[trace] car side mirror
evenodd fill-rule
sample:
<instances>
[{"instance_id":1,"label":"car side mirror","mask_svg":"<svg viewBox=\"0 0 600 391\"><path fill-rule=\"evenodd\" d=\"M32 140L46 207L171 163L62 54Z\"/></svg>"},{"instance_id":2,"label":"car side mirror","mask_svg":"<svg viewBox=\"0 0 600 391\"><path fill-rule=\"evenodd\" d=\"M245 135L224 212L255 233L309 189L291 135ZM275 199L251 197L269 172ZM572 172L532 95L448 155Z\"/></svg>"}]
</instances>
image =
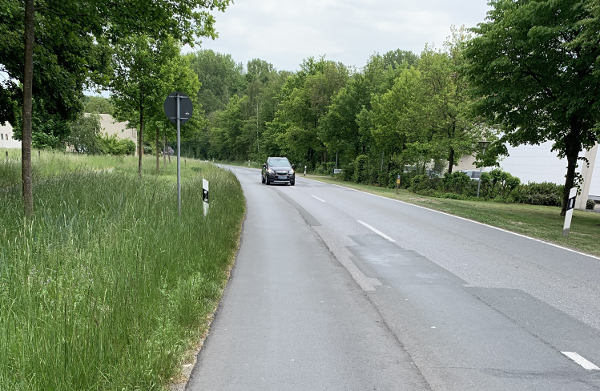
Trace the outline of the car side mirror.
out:
<instances>
[{"instance_id":1,"label":"car side mirror","mask_svg":"<svg viewBox=\"0 0 600 391\"><path fill-rule=\"evenodd\" d=\"M266 164L263 164L263 168L266 168Z\"/></svg>"}]
</instances>

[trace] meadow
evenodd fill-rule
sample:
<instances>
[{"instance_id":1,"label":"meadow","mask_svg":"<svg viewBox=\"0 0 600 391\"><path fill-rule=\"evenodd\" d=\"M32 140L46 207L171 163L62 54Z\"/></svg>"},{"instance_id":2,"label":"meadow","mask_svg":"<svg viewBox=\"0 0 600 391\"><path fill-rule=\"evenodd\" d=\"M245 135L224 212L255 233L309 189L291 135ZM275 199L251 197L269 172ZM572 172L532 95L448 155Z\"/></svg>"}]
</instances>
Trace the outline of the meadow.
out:
<instances>
[{"instance_id":1,"label":"meadow","mask_svg":"<svg viewBox=\"0 0 600 391\"><path fill-rule=\"evenodd\" d=\"M208 164L188 159L182 163L182 216L178 217L175 160L155 174L155 157L145 157L143 177L137 176L137 158L90 157L48 152L34 153L34 217L25 218L22 209L18 155L6 157L1 150L0 173L0 332L0 390L161 390L179 378L181 365L204 335L224 289L237 250L245 205L240 185L234 175ZM211 200L209 214L204 216L202 201L202 178L210 182Z\"/></svg>"}]
</instances>

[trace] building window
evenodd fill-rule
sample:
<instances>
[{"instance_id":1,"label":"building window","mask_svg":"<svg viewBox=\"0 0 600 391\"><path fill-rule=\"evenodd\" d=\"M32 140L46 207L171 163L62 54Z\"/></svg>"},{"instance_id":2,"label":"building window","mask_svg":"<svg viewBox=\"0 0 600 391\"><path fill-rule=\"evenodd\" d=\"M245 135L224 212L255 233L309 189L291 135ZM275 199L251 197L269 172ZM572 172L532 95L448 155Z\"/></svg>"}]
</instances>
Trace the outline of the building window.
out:
<instances>
[{"instance_id":1,"label":"building window","mask_svg":"<svg viewBox=\"0 0 600 391\"><path fill-rule=\"evenodd\" d=\"M8 134L5 135L7 141L8 140L9 140Z\"/></svg>"},{"instance_id":2,"label":"building window","mask_svg":"<svg viewBox=\"0 0 600 391\"><path fill-rule=\"evenodd\" d=\"M0 140L3 140L4 139L2 134L0 134Z\"/></svg>"}]
</instances>

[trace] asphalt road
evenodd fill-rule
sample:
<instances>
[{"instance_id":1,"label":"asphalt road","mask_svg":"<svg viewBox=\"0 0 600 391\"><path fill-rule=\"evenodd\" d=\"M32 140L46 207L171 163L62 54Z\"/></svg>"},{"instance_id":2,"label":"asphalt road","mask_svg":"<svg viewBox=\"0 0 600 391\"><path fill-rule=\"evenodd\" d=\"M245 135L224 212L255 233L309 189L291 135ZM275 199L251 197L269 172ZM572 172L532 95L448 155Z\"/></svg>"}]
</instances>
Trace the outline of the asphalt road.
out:
<instances>
[{"instance_id":1,"label":"asphalt road","mask_svg":"<svg viewBox=\"0 0 600 391\"><path fill-rule=\"evenodd\" d=\"M236 264L215 319L186 389L193 390L600 390L600 259L591 257L446 214L333 185L297 178L296 186L263 186L259 170L230 167L242 184L248 207Z\"/></svg>"}]
</instances>

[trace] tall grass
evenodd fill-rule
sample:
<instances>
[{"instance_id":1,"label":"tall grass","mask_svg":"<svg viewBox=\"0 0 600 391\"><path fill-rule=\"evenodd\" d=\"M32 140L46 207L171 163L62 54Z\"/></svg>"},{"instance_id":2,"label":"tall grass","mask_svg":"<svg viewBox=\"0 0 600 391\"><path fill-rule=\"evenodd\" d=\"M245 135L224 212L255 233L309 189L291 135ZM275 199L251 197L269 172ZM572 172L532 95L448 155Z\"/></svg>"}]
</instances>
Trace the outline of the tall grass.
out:
<instances>
[{"instance_id":1,"label":"tall grass","mask_svg":"<svg viewBox=\"0 0 600 391\"><path fill-rule=\"evenodd\" d=\"M238 182L232 174L207 165L197 164L194 177L182 183L182 218L177 217L176 185L157 176L146 176L141 180L136 175L116 171L111 174L78 171L57 176L55 180L38 182L35 187L35 216L29 219L23 218L19 187L14 186L0 193L0 369L0 390L160 390L177 375L183 355L205 330L208 317L219 300L237 244L244 210L244 199ZM201 178L209 179L211 188L210 214L203 216Z\"/></svg>"}]
</instances>

